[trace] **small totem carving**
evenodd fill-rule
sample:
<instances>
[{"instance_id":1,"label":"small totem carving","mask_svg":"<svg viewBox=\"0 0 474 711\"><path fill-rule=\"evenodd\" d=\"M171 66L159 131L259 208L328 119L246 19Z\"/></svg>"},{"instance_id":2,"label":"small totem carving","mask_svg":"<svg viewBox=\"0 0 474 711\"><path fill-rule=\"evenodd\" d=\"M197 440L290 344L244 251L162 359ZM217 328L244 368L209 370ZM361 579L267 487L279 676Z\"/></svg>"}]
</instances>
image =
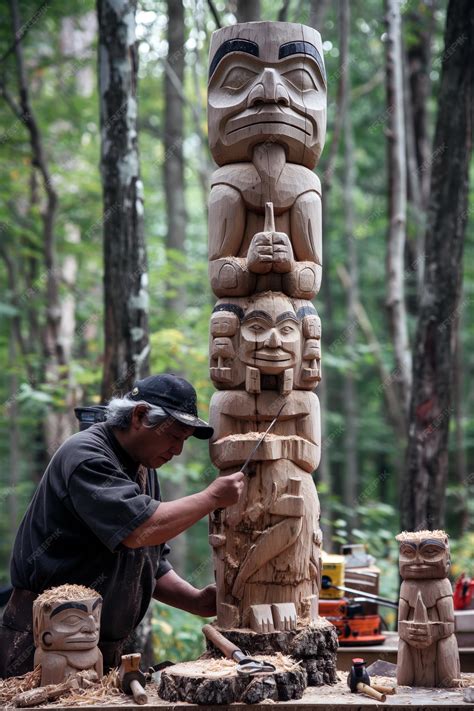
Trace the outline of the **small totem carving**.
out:
<instances>
[{"instance_id":1,"label":"small totem carving","mask_svg":"<svg viewBox=\"0 0 474 711\"><path fill-rule=\"evenodd\" d=\"M94 590L78 585L66 584L46 591L37 597L33 604L33 618L34 640L36 648L34 660L34 666L41 665L41 686L60 683L82 671L90 671L98 680L103 674L102 654L98 648L102 599Z\"/></svg>"},{"instance_id":2,"label":"small totem carving","mask_svg":"<svg viewBox=\"0 0 474 711\"><path fill-rule=\"evenodd\" d=\"M403 532L396 537L399 544L399 570L403 580L400 591L399 612L399 640L397 674L397 682L402 685L428 687L446 687L458 685L460 674L459 652L455 635L455 625L452 587L447 576L450 568L449 542L445 532L424 530L416 532Z\"/></svg>"}]
</instances>

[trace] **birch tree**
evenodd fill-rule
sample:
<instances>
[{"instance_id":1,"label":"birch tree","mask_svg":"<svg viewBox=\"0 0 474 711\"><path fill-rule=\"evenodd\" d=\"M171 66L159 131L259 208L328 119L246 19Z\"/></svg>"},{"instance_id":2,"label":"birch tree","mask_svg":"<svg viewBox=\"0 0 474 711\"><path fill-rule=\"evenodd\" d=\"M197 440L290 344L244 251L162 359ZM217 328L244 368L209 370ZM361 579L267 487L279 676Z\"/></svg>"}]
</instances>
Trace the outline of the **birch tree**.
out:
<instances>
[{"instance_id":1,"label":"birch tree","mask_svg":"<svg viewBox=\"0 0 474 711\"><path fill-rule=\"evenodd\" d=\"M99 86L101 141L101 171L103 194L104 309L104 331L105 341L102 392L102 399L106 401L116 390L129 390L134 381L147 375L149 366L148 305L148 285L147 262L143 220L143 187L140 176L137 130L137 83L138 55L135 36L136 0L98 0L99 44Z\"/></svg>"},{"instance_id":2,"label":"birch tree","mask_svg":"<svg viewBox=\"0 0 474 711\"><path fill-rule=\"evenodd\" d=\"M386 45L386 76L388 131L388 184L389 198L388 215L389 223L387 239L386 264L386 303L389 325L394 349L395 367L393 378L398 385L401 409L406 417L408 412L411 383L411 358L409 344L404 289L404 261L406 234L407 191L406 180L405 132L403 86L400 4L399 0L385 0L387 30Z\"/></svg>"}]
</instances>

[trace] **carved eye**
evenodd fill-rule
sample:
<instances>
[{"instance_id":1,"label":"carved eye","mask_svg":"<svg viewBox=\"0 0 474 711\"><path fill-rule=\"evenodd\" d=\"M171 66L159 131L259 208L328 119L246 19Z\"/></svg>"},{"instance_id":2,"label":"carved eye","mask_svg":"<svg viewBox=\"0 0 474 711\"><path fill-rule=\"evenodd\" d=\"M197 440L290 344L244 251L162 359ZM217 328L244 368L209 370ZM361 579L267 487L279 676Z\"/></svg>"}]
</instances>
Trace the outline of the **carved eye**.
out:
<instances>
[{"instance_id":1,"label":"carved eye","mask_svg":"<svg viewBox=\"0 0 474 711\"><path fill-rule=\"evenodd\" d=\"M295 88L301 91L317 90L315 83L309 72L301 68L292 70L284 74L285 79L291 83Z\"/></svg>"},{"instance_id":2,"label":"carved eye","mask_svg":"<svg viewBox=\"0 0 474 711\"><path fill-rule=\"evenodd\" d=\"M295 330L293 326L289 325L286 325L280 328L280 333L283 335L290 335L295 332L293 331Z\"/></svg>"},{"instance_id":3,"label":"carved eye","mask_svg":"<svg viewBox=\"0 0 474 711\"><path fill-rule=\"evenodd\" d=\"M420 552L422 553L423 557L428 558L433 558L439 555L443 552L441 548L436 546L431 545L427 545L422 547Z\"/></svg>"},{"instance_id":4,"label":"carved eye","mask_svg":"<svg viewBox=\"0 0 474 711\"><path fill-rule=\"evenodd\" d=\"M234 67L229 71L224 80L222 86L227 89L233 90L237 90L241 89L249 83L257 74L243 67Z\"/></svg>"},{"instance_id":5,"label":"carved eye","mask_svg":"<svg viewBox=\"0 0 474 711\"><path fill-rule=\"evenodd\" d=\"M401 545L400 548L400 555L401 555L407 558L415 558L416 554L416 550L410 546L405 545Z\"/></svg>"},{"instance_id":6,"label":"carved eye","mask_svg":"<svg viewBox=\"0 0 474 711\"><path fill-rule=\"evenodd\" d=\"M255 323L248 326L249 330L255 333L260 333L266 330L263 326L257 323Z\"/></svg>"},{"instance_id":7,"label":"carved eye","mask_svg":"<svg viewBox=\"0 0 474 711\"><path fill-rule=\"evenodd\" d=\"M82 620L81 616L75 615L70 615L63 621L68 625L69 625L73 626L81 622Z\"/></svg>"}]
</instances>

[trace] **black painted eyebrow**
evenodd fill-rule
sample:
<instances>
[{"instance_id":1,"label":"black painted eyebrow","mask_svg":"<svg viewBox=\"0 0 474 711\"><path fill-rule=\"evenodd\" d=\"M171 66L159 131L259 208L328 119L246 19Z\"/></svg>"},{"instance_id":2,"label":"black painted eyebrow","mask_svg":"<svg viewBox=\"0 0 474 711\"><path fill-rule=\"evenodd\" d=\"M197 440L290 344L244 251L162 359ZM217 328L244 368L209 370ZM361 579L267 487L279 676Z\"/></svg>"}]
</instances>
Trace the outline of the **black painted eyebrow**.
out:
<instances>
[{"instance_id":1,"label":"black painted eyebrow","mask_svg":"<svg viewBox=\"0 0 474 711\"><path fill-rule=\"evenodd\" d=\"M97 605L102 604L102 600L103 601L101 597L98 597L96 601L94 603L92 607L92 610L94 610L99 606Z\"/></svg>"},{"instance_id":2,"label":"black painted eyebrow","mask_svg":"<svg viewBox=\"0 0 474 711\"><path fill-rule=\"evenodd\" d=\"M298 323L298 320L294 313L290 312L284 312L277 317L276 322L277 323L278 323L284 320L290 319Z\"/></svg>"},{"instance_id":3,"label":"black painted eyebrow","mask_svg":"<svg viewBox=\"0 0 474 711\"><path fill-rule=\"evenodd\" d=\"M302 320L305 316L313 315L317 316L317 312L315 308L312 306L304 306L300 308L296 312L298 320Z\"/></svg>"},{"instance_id":4,"label":"black painted eyebrow","mask_svg":"<svg viewBox=\"0 0 474 711\"><path fill-rule=\"evenodd\" d=\"M228 303L222 303L224 304L219 304L214 308L212 313L217 313L221 311L225 311L233 313L239 318L239 321L242 321L244 314L243 309L239 306L234 304Z\"/></svg>"},{"instance_id":5,"label":"black painted eyebrow","mask_svg":"<svg viewBox=\"0 0 474 711\"><path fill-rule=\"evenodd\" d=\"M67 602L60 605L51 613L50 618L51 618L58 614L64 610L69 609L77 609L82 611L87 612L87 606L81 603L77 602Z\"/></svg>"},{"instance_id":6,"label":"black painted eyebrow","mask_svg":"<svg viewBox=\"0 0 474 711\"><path fill-rule=\"evenodd\" d=\"M306 41L295 41L286 43L280 46L279 51L279 60L295 54L307 54L313 57L317 63L325 83L326 83L326 74L323 60L318 50L313 44Z\"/></svg>"},{"instance_id":7,"label":"black painted eyebrow","mask_svg":"<svg viewBox=\"0 0 474 711\"><path fill-rule=\"evenodd\" d=\"M255 42L245 39L236 38L225 41L217 50L213 58L209 68L209 79L210 79L218 64L225 55L231 52L245 52L259 58L259 47Z\"/></svg>"},{"instance_id":8,"label":"black painted eyebrow","mask_svg":"<svg viewBox=\"0 0 474 711\"><path fill-rule=\"evenodd\" d=\"M244 322L249 320L253 318L262 318L267 321L271 323L272 323L272 319L268 313L260 310L254 310L249 313L245 316L243 320Z\"/></svg>"},{"instance_id":9,"label":"black painted eyebrow","mask_svg":"<svg viewBox=\"0 0 474 711\"><path fill-rule=\"evenodd\" d=\"M408 545L409 546L415 550L417 550L418 547L417 543L414 543L410 541L401 541L400 543L400 547L404 545Z\"/></svg>"},{"instance_id":10,"label":"black painted eyebrow","mask_svg":"<svg viewBox=\"0 0 474 711\"><path fill-rule=\"evenodd\" d=\"M438 539L423 539L420 543L420 547L422 546L429 545L433 545L439 547L443 549L446 547L444 542Z\"/></svg>"}]
</instances>

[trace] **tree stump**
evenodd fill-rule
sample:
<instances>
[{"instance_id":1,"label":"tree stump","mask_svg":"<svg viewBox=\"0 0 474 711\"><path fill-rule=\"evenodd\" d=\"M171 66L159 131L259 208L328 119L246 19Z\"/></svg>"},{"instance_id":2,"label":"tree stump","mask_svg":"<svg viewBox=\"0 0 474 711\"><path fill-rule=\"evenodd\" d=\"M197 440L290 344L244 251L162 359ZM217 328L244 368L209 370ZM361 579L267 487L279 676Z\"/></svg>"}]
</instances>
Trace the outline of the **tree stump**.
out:
<instances>
[{"instance_id":1,"label":"tree stump","mask_svg":"<svg viewBox=\"0 0 474 711\"><path fill-rule=\"evenodd\" d=\"M285 701L301 698L307 685L307 672L292 660L280 654L270 658L277 668L276 672L245 676L237 674L235 661L209 658L174 665L161 672L159 691L160 697L172 703L181 701L203 705L224 705L236 702L253 704L260 703L266 699L274 701ZM263 655L255 655L255 659L264 658Z\"/></svg>"},{"instance_id":2,"label":"tree stump","mask_svg":"<svg viewBox=\"0 0 474 711\"><path fill-rule=\"evenodd\" d=\"M282 653L301 663L301 667L305 669L307 673L309 686L318 686L326 684L333 684L337 683L336 664L338 641L336 629L326 618L318 618L312 625L285 631L279 631L272 633L256 633L248 629L219 630L225 637L252 656L260 654L271 655ZM222 655L208 640L207 645L208 652L215 656Z\"/></svg>"}]
</instances>

